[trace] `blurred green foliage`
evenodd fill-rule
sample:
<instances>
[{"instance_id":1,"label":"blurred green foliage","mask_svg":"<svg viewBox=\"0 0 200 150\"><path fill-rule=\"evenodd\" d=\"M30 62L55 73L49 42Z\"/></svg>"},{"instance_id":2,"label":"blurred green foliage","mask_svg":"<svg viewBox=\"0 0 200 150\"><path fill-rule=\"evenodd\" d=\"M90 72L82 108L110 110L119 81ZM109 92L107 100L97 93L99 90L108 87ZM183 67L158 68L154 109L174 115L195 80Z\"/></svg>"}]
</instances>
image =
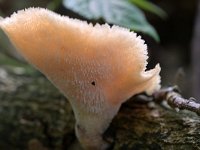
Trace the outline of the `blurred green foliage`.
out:
<instances>
[{"instance_id":1,"label":"blurred green foliage","mask_svg":"<svg viewBox=\"0 0 200 150\"><path fill-rule=\"evenodd\" d=\"M152 37L157 41L159 41L159 37L158 34L152 25L150 25L146 18L144 14L137 6L138 6L143 9L155 14L163 18L166 17L166 14L162 9L146 0L63 0L63 5L67 8L87 18L88 19L93 19L95 20L102 19L107 23L119 25L130 29L136 31L142 32Z\"/></svg>"},{"instance_id":2,"label":"blurred green foliage","mask_svg":"<svg viewBox=\"0 0 200 150\"><path fill-rule=\"evenodd\" d=\"M154 14L164 19L164 18L168 17L167 16L166 12L159 7L152 3L147 0L130 0L130 2L144 10L145 10Z\"/></svg>"},{"instance_id":3,"label":"blurred green foliage","mask_svg":"<svg viewBox=\"0 0 200 150\"><path fill-rule=\"evenodd\" d=\"M54 10L59 7L62 2L62 0L54 0L50 1L47 5L47 8L51 10Z\"/></svg>"}]
</instances>

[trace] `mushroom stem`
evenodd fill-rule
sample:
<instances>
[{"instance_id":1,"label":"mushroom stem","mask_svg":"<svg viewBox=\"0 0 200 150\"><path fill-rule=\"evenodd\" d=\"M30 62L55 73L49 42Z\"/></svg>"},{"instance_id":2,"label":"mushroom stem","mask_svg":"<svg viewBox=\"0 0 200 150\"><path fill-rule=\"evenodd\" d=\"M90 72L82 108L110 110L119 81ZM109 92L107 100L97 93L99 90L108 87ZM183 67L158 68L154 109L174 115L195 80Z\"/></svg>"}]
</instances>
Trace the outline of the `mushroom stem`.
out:
<instances>
[{"instance_id":1,"label":"mushroom stem","mask_svg":"<svg viewBox=\"0 0 200 150\"><path fill-rule=\"evenodd\" d=\"M75 105L71 104L74 110L76 121L75 129L76 135L83 148L87 150L104 150L109 148L110 144L107 142L103 140L102 136L105 131L108 127L110 123L114 117L117 113L121 105L121 104L116 105L114 106L105 101L103 105L107 107L101 107L101 111L97 112L87 111L87 109L83 109L83 107L78 107L80 106L73 107ZM91 107L95 107L97 106L93 106Z\"/></svg>"}]
</instances>

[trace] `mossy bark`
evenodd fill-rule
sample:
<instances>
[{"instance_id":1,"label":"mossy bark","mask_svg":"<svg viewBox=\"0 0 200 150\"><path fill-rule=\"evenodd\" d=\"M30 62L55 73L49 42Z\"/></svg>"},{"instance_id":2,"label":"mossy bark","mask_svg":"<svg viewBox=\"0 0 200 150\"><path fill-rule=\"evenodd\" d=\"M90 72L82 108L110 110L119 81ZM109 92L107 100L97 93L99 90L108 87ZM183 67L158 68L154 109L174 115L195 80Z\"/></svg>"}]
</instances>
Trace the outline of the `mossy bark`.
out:
<instances>
[{"instance_id":1,"label":"mossy bark","mask_svg":"<svg viewBox=\"0 0 200 150\"><path fill-rule=\"evenodd\" d=\"M72 110L68 102L52 84L42 75L33 69L24 67L2 66L0 68L0 149L15 150L63 150L68 149L73 142L75 142L76 138L74 134L74 118ZM189 150L196 149L200 149L200 118L195 114L185 111L177 112L151 103L147 104L141 103L133 97L122 106L119 113L114 119L111 125L107 131L105 139L113 139L113 150L138 150L153 149L151 150L162 149L178 149L176 150L185 149Z\"/></svg>"}]
</instances>

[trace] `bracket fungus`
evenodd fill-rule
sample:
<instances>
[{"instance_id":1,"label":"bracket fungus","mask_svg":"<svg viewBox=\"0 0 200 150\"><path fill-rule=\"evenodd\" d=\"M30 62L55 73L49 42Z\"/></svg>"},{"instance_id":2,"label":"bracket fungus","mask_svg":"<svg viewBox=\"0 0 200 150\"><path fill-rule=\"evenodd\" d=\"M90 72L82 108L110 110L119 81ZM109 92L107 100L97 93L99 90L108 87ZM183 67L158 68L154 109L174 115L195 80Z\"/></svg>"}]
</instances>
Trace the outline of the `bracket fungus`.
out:
<instances>
[{"instance_id":1,"label":"bracket fungus","mask_svg":"<svg viewBox=\"0 0 200 150\"><path fill-rule=\"evenodd\" d=\"M68 99L73 109L76 121L75 129L76 135L83 148L89 150L104 150L110 145L102 139L102 135L105 131L114 117L117 113L122 103L132 96L141 92L146 92L150 94L160 88L160 75L159 77L160 68L158 64L153 70L146 71L147 59L147 47L141 37L132 32L127 29L116 26L102 25L97 24L94 26L78 19L72 19L66 16L62 16L43 8L31 8L19 11L8 17L0 20L0 26L17 49L25 58L29 63L33 65L47 77Z\"/></svg>"}]
</instances>

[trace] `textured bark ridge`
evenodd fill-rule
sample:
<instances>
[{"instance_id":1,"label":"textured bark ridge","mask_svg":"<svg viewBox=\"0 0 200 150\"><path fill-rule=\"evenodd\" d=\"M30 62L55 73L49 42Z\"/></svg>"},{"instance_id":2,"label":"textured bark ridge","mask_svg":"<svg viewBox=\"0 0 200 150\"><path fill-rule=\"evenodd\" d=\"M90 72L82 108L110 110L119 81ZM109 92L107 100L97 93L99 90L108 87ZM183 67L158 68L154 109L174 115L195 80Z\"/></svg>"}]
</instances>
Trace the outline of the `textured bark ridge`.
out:
<instances>
[{"instance_id":1,"label":"textured bark ridge","mask_svg":"<svg viewBox=\"0 0 200 150\"><path fill-rule=\"evenodd\" d=\"M136 103L131 100L123 106L121 110L118 115L113 122L111 128L115 127L115 143L114 150L123 149L130 149L128 150L135 149L167 149L200 149L199 133L200 135L200 121L199 117L193 114L186 112L181 112L177 113L177 112L171 110L167 110L157 105L153 106L144 104Z\"/></svg>"},{"instance_id":2,"label":"textured bark ridge","mask_svg":"<svg viewBox=\"0 0 200 150\"><path fill-rule=\"evenodd\" d=\"M69 148L76 140L74 133L74 118L72 110L67 100L40 74L31 68L5 66L0 68L0 149L31 150L64 150ZM153 149L151 150L160 149L200 149L200 142L199 138L200 134L200 119L196 114L186 111L175 112L174 110L167 109L156 104L150 103L143 103L140 100L133 97L123 105L120 111L105 134L105 139L108 141L113 142L113 150L119 150L124 149L128 150L137 149Z\"/></svg>"}]
</instances>

